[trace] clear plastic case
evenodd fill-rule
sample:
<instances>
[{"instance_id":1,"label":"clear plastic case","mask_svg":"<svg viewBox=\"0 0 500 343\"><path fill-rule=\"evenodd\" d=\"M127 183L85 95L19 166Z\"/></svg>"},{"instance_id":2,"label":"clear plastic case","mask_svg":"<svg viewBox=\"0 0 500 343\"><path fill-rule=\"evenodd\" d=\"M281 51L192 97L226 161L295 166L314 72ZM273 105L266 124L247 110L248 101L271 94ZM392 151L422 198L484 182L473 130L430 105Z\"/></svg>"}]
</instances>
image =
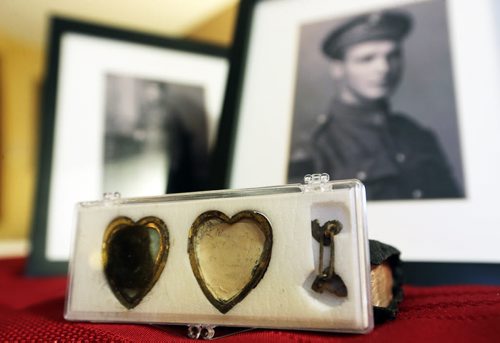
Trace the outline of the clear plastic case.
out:
<instances>
[{"instance_id":1,"label":"clear plastic case","mask_svg":"<svg viewBox=\"0 0 500 343\"><path fill-rule=\"evenodd\" d=\"M76 228L69 272L69 283L65 313L66 320L105 322L122 322L191 325L190 333L204 327L212 333L214 326L229 326L366 333L373 329L373 316L370 295L370 275L364 186L358 180L329 181L327 175L307 175L305 184L238 190L212 191L144 198L121 198L116 194L108 195L101 201L79 203L77 207Z\"/></svg>"}]
</instances>

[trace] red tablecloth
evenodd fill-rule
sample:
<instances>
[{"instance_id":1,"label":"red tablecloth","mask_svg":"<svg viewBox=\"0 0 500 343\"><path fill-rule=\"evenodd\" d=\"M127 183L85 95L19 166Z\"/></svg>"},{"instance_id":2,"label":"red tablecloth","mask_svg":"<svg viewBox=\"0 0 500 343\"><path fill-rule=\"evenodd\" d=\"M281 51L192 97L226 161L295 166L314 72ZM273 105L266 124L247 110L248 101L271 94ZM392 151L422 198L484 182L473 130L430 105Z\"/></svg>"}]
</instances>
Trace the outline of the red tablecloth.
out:
<instances>
[{"instance_id":1,"label":"red tablecloth","mask_svg":"<svg viewBox=\"0 0 500 343\"><path fill-rule=\"evenodd\" d=\"M419 287L406 286L405 291L405 299L401 306L401 310L397 319L379 326L368 335L349 335L271 330L256 330L222 338L216 342L348 342L493 342L500 342L500 287L485 286ZM25 259L2 259L0 263L0 342L21 341L111 341L115 342L148 341L193 342L183 336L185 330L178 327L162 329L145 325L111 324L101 324L66 322L63 318L63 313L66 278L30 278L23 275Z\"/></svg>"}]
</instances>

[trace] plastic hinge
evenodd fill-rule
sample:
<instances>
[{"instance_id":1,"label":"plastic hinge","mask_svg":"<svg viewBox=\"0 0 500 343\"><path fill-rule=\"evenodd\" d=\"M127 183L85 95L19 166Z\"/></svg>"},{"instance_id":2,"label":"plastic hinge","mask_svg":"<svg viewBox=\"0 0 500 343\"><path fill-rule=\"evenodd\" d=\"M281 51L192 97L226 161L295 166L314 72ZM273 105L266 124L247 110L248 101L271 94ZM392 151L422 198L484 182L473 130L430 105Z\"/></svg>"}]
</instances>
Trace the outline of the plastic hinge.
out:
<instances>
[{"instance_id":1,"label":"plastic hinge","mask_svg":"<svg viewBox=\"0 0 500 343\"><path fill-rule=\"evenodd\" d=\"M215 327L217 326L211 325L202 324L199 324L195 325L188 325L187 336L188 337L192 339L199 340L197 339L211 340L214 338L215 334Z\"/></svg>"},{"instance_id":2,"label":"plastic hinge","mask_svg":"<svg viewBox=\"0 0 500 343\"><path fill-rule=\"evenodd\" d=\"M319 174L308 174L304 176L304 187L306 192L322 192L331 190L331 185L328 184L330 180L330 178L329 174L325 173Z\"/></svg>"}]
</instances>

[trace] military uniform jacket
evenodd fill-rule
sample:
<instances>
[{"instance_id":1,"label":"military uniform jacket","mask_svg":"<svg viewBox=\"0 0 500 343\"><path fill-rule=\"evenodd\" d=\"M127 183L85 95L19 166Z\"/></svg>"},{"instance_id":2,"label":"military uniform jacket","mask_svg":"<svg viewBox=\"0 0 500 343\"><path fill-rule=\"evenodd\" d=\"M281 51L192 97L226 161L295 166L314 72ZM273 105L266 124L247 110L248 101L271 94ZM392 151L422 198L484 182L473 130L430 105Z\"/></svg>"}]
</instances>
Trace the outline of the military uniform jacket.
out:
<instances>
[{"instance_id":1,"label":"military uniform jacket","mask_svg":"<svg viewBox=\"0 0 500 343\"><path fill-rule=\"evenodd\" d=\"M292 157L289 172L290 179L311 172L327 172L336 179L358 178L366 185L367 199L374 200L423 198L451 198L464 196L457 185L438 141L432 132L423 128L405 115L390 112L385 102L368 108L347 106L338 100L333 102L327 115L319 117L318 125L311 134L310 140L300 158Z\"/></svg>"}]
</instances>

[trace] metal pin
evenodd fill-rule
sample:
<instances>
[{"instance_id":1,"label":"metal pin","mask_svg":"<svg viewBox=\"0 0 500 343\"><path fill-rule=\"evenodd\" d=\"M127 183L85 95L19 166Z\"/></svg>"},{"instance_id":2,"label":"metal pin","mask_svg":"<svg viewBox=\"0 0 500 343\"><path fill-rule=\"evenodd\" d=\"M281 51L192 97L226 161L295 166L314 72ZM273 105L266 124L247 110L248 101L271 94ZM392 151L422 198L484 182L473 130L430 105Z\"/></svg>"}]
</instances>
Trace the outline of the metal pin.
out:
<instances>
[{"instance_id":1,"label":"metal pin","mask_svg":"<svg viewBox=\"0 0 500 343\"><path fill-rule=\"evenodd\" d=\"M324 234L320 235L320 241L319 256L318 271L318 275L321 275L323 272L323 263L324 245Z\"/></svg>"},{"instance_id":2,"label":"metal pin","mask_svg":"<svg viewBox=\"0 0 500 343\"><path fill-rule=\"evenodd\" d=\"M341 277L335 273L335 257L334 236L342 230L342 224L336 220L328 221L321 227L316 219L312 223L312 232L315 239L319 241L320 246L319 251L318 268L317 275L311 287L315 292L322 293L325 289L334 294L340 297L347 297L347 288ZM327 268L323 269L323 265L324 245L330 245L330 260Z\"/></svg>"}]
</instances>

